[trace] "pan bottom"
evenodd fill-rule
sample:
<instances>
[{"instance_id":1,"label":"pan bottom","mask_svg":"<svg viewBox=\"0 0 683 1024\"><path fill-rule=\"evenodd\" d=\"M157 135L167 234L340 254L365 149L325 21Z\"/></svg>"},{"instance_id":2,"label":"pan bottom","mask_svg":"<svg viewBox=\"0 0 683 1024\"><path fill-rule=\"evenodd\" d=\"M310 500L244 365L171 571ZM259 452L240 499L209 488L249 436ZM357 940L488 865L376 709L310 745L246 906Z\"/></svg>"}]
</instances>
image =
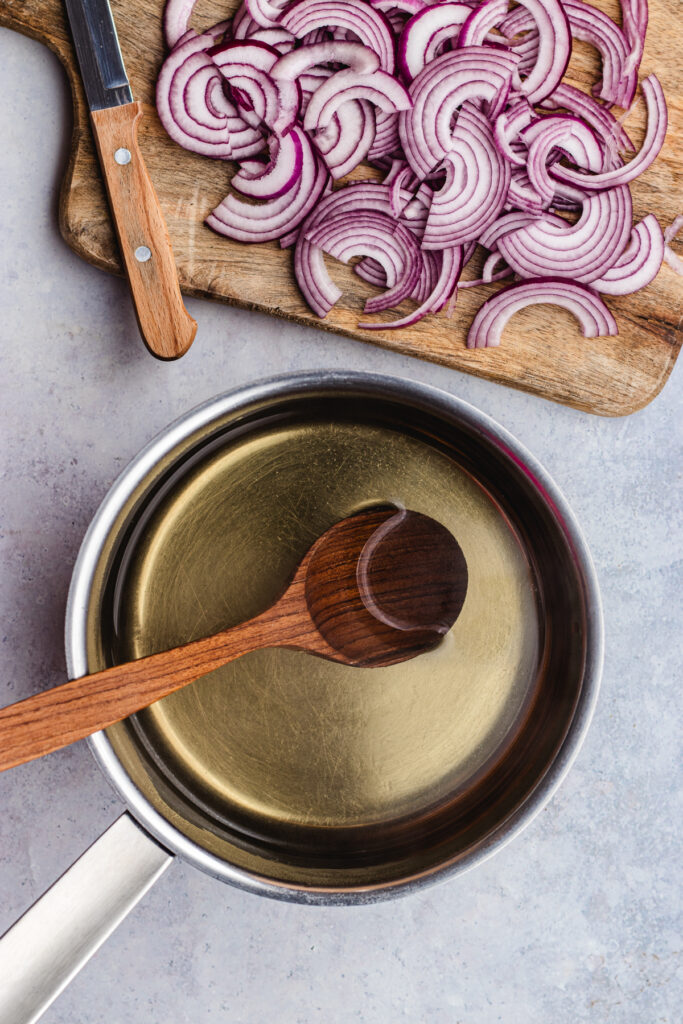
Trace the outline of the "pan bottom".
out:
<instances>
[{"instance_id":1,"label":"pan bottom","mask_svg":"<svg viewBox=\"0 0 683 1024\"><path fill-rule=\"evenodd\" d=\"M413 661L383 669L355 669L284 650L255 651L137 715L132 730L166 781L199 806L215 827L272 848L317 846L336 832L361 834L414 821L468 787L493 759L502 755L534 687L539 649L539 620L533 576L517 536L491 495L449 456L419 439L385 427L336 422L277 425L219 448L186 473L148 514L129 554L117 594L117 657L134 658L214 631L254 615L274 601L312 541L335 521L369 503L391 501L430 515L444 523L458 539L468 563L469 587L463 612L439 648Z\"/></svg>"},{"instance_id":2,"label":"pan bottom","mask_svg":"<svg viewBox=\"0 0 683 1024\"><path fill-rule=\"evenodd\" d=\"M209 423L170 452L131 496L102 560L90 614L89 662L92 666L137 657L222 629L256 614L275 601L311 543L337 520L369 504L392 502L432 516L453 532L465 554L469 576L468 596L456 624L438 648L412 661L384 669L354 669L284 649L253 652L106 731L114 754L148 803L190 840L227 865L285 888L350 890L416 878L455 861L491 836L524 802L546 772L569 727L583 682L585 610L569 547L535 485L500 446L477 431L386 401L313 394Z\"/></svg>"}]
</instances>

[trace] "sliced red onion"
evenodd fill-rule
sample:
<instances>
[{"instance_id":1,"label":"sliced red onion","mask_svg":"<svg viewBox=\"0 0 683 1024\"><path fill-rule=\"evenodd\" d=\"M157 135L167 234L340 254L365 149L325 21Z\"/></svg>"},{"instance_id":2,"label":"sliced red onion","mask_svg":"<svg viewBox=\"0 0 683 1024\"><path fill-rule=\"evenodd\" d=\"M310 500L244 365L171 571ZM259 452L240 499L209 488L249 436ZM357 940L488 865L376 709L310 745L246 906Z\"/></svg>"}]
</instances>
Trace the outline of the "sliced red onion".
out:
<instances>
[{"instance_id":1,"label":"sliced red onion","mask_svg":"<svg viewBox=\"0 0 683 1024\"><path fill-rule=\"evenodd\" d=\"M398 44L398 67L406 82L412 81L423 69L428 61L437 55L435 51L445 40L449 39L456 43L461 28L473 12L467 4L458 2L444 2L431 6L425 6L412 16L403 29Z\"/></svg>"},{"instance_id":2,"label":"sliced red onion","mask_svg":"<svg viewBox=\"0 0 683 1024\"><path fill-rule=\"evenodd\" d=\"M585 121L602 141L605 152L603 171L623 166L623 161L619 155L620 152L634 152L634 147L623 126L607 108L597 103L594 98L583 93L574 87L565 83L560 83L553 93L544 100L541 106L549 110L564 108Z\"/></svg>"},{"instance_id":3,"label":"sliced red onion","mask_svg":"<svg viewBox=\"0 0 683 1024\"><path fill-rule=\"evenodd\" d=\"M420 277L410 297L421 305L425 302L434 290L439 276L441 265L441 255L431 252L423 252ZM365 257L355 265L354 272L362 279L374 286L383 289L387 288L387 280L385 272L379 263L369 257Z\"/></svg>"},{"instance_id":4,"label":"sliced red onion","mask_svg":"<svg viewBox=\"0 0 683 1024\"><path fill-rule=\"evenodd\" d=\"M664 259L668 266L676 273L683 276L683 261L673 250L668 244L665 244Z\"/></svg>"},{"instance_id":5,"label":"sliced red onion","mask_svg":"<svg viewBox=\"0 0 683 1024\"><path fill-rule=\"evenodd\" d=\"M299 232L299 236L296 243L294 259L294 272L300 290L309 308L321 318L325 317L341 297L343 293L331 279L326 268L322 249L309 243L303 236L303 232Z\"/></svg>"},{"instance_id":6,"label":"sliced red onion","mask_svg":"<svg viewBox=\"0 0 683 1024\"><path fill-rule=\"evenodd\" d=\"M260 205L247 204L229 194L212 212L204 222L215 231L230 238L246 242L257 242L274 240L291 231L307 216L324 190L327 180L327 172L313 150L306 134L300 131L303 153L303 159L301 175L291 188L277 198Z\"/></svg>"},{"instance_id":7,"label":"sliced red onion","mask_svg":"<svg viewBox=\"0 0 683 1024\"><path fill-rule=\"evenodd\" d=\"M493 253L485 260L482 270L482 283L491 283L496 280L500 279L513 273L512 269L506 266L502 270L496 271L496 266L504 261L499 253Z\"/></svg>"},{"instance_id":8,"label":"sliced red onion","mask_svg":"<svg viewBox=\"0 0 683 1024\"><path fill-rule=\"evenodd\" d=\"M506 208L509 210L518 208L522 212L532 215L536 219L540 218L550 206L550 201L542 198L531 182L526 168L520 167L512 167L511 178L507 197Z\"/></svg>"},{"instance_id":9,"label":"sliced red onion","mask_svg":"<svg viewBox=\"0 0 683 1024\"><path fill-rule=\"evenodd\" d=\"M405 161L399 158L391 160L389 168L382 182L383 185L389 186L389 185L393 186L397 178L398 178L408 169ZM400 211L395 215L398 216Z\"/></svg>"},{"instance_id":10,"label":"sliced red onion","mask_svg":"<svg viewBox=\"0 0 683 1024\"><path fill-rule=\"evenodd\" d=\"M458 39L458 47L462 48L473 45L483 45L489 32L502 21L508 11L508 0L485 0L478 7L471 11L469 16L461 30Z\"/></svg>"},{"instance_id":11,"label":"sliced red onion","mask_svg":"<svg viewBox=\"0 0 683 1024\"><path fill-rule=\"evenodd\" d=\"M334 217L343 215L349 210L363 209L390 212L389 190L385 186L375 183L355 183L328 195L320 202L302 226L295 248L294 271L298 285L308 305L319 317L324 318L343 294L329 276L324 262L322 249L308 241L307 234L315 230L318 225Z\"/></svg>"},{"instance_id":12,"label":"sliced red onion","mask_svg":"<svg viewBox=\"0 0 683 1024\"><path fill-rule=\"evenodd\" d=\"M424 178L441 163L450 149L451 127L454 116L467 99L483 99L489 103L491 118L495 117L505 105L517 59L509 53L486 47L468 47L467 49L446 53L432 61L411 83L409 90L413 103L412 108L399 116L399 133L406 158L418 177Z\"/></svg>"},{"instance_id":13,"label":"sliced red onion","mask_svg":"<svg viewBox=\"0 0 683 1024\"><path fill-rule=\"evenodd\" d=\"M325 266L321 248L311 243L307 238L319 227L351 213L357 216L361 213L376 212L392 217L390 188L382 184L370 182L356 182L330 194L320 201L302 226L296 246L294 268L296 278L303 295L311 309L320 317L326 316L342 294L330 278ZM402 199L407 203L411 194L406 192ZM405 223L412 231L412 224Z\"/></svg>"},{"instance_id":14,"label":"sliced red onion","mask_svg":"<svg viewBox=\"0 0 683 1024\"><path fill-rule=\"evenodd\" d=\"M487 300L478 311L468 333L467 348L479 348L499 346L504 327L514 313L530 305L549 304L561 306L573 314L579 322L584 337L590 338L607 335L618 335L618 329L614 317L597 294L583 285L561 279L546 278L528 282L523 282L511 285Z\"/></svg>"},{"instance_id":15,"label":"sliced red onion","mask_svg":"<svg viewBox=\"0 0 683 1024\"><path fill-rule=\"evenodd\" d=\"M526 147L522 147L522 151L518 152L512 145L512 141L518 137L520 132L539 117L526 99L522 98L518 102L514 103L496 118L494 128L494 137L496 146L502 155L512 164L522 167L526 167Z\"/></svg>"},{"instance_id":16,"label":"sliced red onion","mask_svg":"<svg viewBox=\"0 0 683 1024\"><path fill-rule=\"evenodd\" d=\"M299 114L299 121L301 121L304 115L312 95L322 83L334 73L332 67L315 67L306 72L302 73L297 80L302 92L302 96Z\"/></svg>"},{"instance_id":17,"label":"sliced red onion","mask_svg":"<svg viewBox=\"0 0 683 1024\"><path fill-rule=\"evenodd\" d=\"M445 185L434 194L422 241L423 248L437 250L474 241L497 219L504 205L511 179L510 166L494 145L492 129L488 119L469 102L463 107L452 137L452 149L444 158L447 175Z\"/></svg>"},{"instance_id":18,"label":"sliced red onion","mask_svg":"<svg viewBox=\"0 0 683 1024\"><path fill-rule=\"evenodd\" d=\"M463 256L461 247L445 248L440 254L441 262L438 276L430 293L418 308L411 313L399 319L386 323L359 323L357 328L368 330L392 330L414 325L427 315L437 312L445 306L455 291L463 262Z\"/></svg>"},{"instance_id":19,"label":"sliced red onion","mask_svg":"<svg viewBox=\"0 0 683 1024\"><path fill-rule=\"evenodd\" d=\"M623 28L630 47L630 51L624 66L624 71L627 75L633 71L637 72L642 56L648 20L648 0L621 0Z\"/></svg>"},{"instance_id":20,"label":"sliced red onion","mask_svg":"<svg viewBox=\"0 0 683 1024\"><path fill-rule=\"evenodd\" d=\"M190 16L197 0L168 0L164 12L163 25L165 38L168 46L171 50L188 31Z\"/></svg>"},{"instance_id":21,"label":"sliced red onion","mask_svg":"<svg viewBox=\"0 0 683 1024\"><path fill-rule=\"evenodd\" d=\"M417 302L420 307L426 304L435 291L438 284L442 266L442 260L441 255L430 251L423 252L422 272L417 285L411 297ZM455 292L455 285L450 289L453 295Z\"/></svg>"},{"instance_id":22,"label":"sliced red onion","mask_svg":"<svg viewBox=\"0 0 683 1024\"><path fill-rule=\"evenodd\" d=\"M294 47L296 42L290 33L283 29L275 28L269 29L259 28L249 34L248 38L251 40L262 42L272 47L279 53L284 55L290 52Z\"/></svg>"},{"instance_id":23,"label":"sliced red onion","mask_svg":"<svg viewBox=\"0 0 683 1024\"><path fill-rule=\"evenodd\" d=\"M626 186L618 186L613 189L589 196L585 201L578 221L573 225L542 219L503 236L496 241L498 249L512 269L523 278L540 277L568 278L579 283L588 283L603 276L623 252L631 232L632 208L630 192Z\"/></svg>"},{"instance_id":24,"label":"sliced red onion","mask_svg":"<svg viewBox=\"0 0 683 1024\"><path fill-rule=\"evenodd\" d=\"M181 35L177 41L174 48L178 47L192 38L196 38L198 34L194 29L189 29Z\"/></svg>"},{"instance_id":25,"label":"sliced red onion","mask_svg":"<svg viewBox=\"0 0 683 1024\"><path fill-rule=\"evenodd\" d=\"M517 70L520 80L527 78L535 66L538 60L539 40L539 34L537 30L533 30L519 42L515 42L510 44L511 51L519 56L519 64Z\"/></svg>"},{"instance_id":26,"label":"sliced red onion","mask_svg":"<svg viewBox=\"0 0 683 1024\"><path fill-rule=\"evenodd\" d=\"M633 230L630 244L622 255L602 277L592 282L591 287L602 293L614 295L623 295L632 293L648 285L655 277L663 262L665 242L662 230L653 214L648 214Z\"/></svg>"},{"instance_id":27,"label":"sliced red onion","mask_svg":"<svg viewBox=\"0 0 683 1024\"><path fill-rule=\"evenodd\" d=\"M340 107L351 100L358 99L367 100L385 112L390 113L408 109L411 105L411 99L403 85L390 75L380 70L365 75L348 69L337 72L321 85L312 96L307 108L304 120L304 128L310 131L325 128Z\"/></svg>"},{"instance_id":28,"label":"sliced red onion","mask_svg":"<svg viewBox=\"0 0 683 1024\"><path fill-rule=\"evenodd\" d=\"M467 281L460 281L458 285L459 289L479 286L496 282L512 275L513 270L505 265L501 271L496 271L495 268L499 263L504 262L499 253L492 253L486 260L483 266L481 278Z\"/></svg>"},{"instance_id":29,"label":"sliced red onion","mask_svg":"<svg viewBox=\"0 0 683 1024\"><path fill-rule=\"evenodd\" d=\"M188 150L218 159L226 159L234 155L235 136L246 130L248 140L242 134L239 140L242 151L251 146L251 153L260 151L265 144L263 137L244 123L239 117L236 109L222 94L222 78L206 51L215 43L210 32L200 36L194 34L169 54L162 66L157 82L156 101L159 118L170 137ZM217 106L216 86L222 107ZM188 108L188 95L192 98Z\"/></svg>"},{"instance_id":30,"label":"sliced red onion","mask_svg":"<svg viewBox=\"0 0 683 1024\"><path fill-rule=\"evenodd\" d=\"M317 245L330 255L346 263L355 256L370 256L383 267L389 287L386 292L367 301L365 305L365 312L377 312L398 305L412 293L419 280L422 259L419 247L413 235L392 216L376 211L352 211L322 223L305 233L310 244Z\"/></svg>"},{"instance_id":31,"label":"sliced red onion","mask_svg":"<svg viewBox=\"0 0 683 1024\"><path fill-rule=\"evenodd\" d=\"M667 110L663 92L657 77L653 74L644 79L641 86L647 109L648 122L646 135L640 150L630 162L622 167L591 175L555 164L550 174L559 181L587 190L598 190L628 183L647 169L657 156L663 144L667 127Z\"/></svg>"},{"instance_id":32,"label":"sliced red onion","mask_svg":"<svg viewBox=\"0 0 683 1024\"><path fill-rule=\"evenodd\" d=\"M536 23L539 34L539 43L538 56L533 69L521 84L521 91L533 105L538 103L551 93L560 82L567 68L571 51L571 39L568 21L560 0L519 0L523 7L527 8Z\"/></svg>"},{"instance_id":33,"label":"sliced red onion","mask_svg":"<svg viewBox=\"0 0 683 1024\"><path fill-rule=\"evenodd\" d=\"M665 242L667 244L675 239L683 227L683 215L676 217L672 223L665 228L663 237Z\"/></svg>"},{"instance_id":34,"label":"sliced red onion","mask_svg":"<svg viewBox=\"0 0 683 1024\"><path fill-rule=\"evenodd\" d=\"M232 20L231 33L231 38L236 39L246 39L249 32L261 27L266 27L261 25L253 19L247 7L246 3L242 3L236 11Z\"/></svg>"},{"instance_id":35,"label":"sliced red onion","mask_svg":"<svg viewBox=\"0 0 683 1024\"><path fill-rule=\"evenodd\" d=\"M558 186L550 177L548 170L550 157L555 149L570 157L576 163L593 171L601 171L603 164L603 152L592 130L577 118L568 115L549 117L536 121L521 132L521 137L528 148L528 157L526 167L530 183L544 204L551 205ZM583 194L579 193L570 197L580 203L583 198Z\"/></svg>"},{"instance_id":36,"label":"sliced red onion","mask_svg":"<svg viewBox=\"0 0 683 1024\"><path fill-rule=\"evenodd\" d=\"M281 58L272 66L271 73L273 78L294 81L307 71L321 64L332 62L344 64L357 73L368 74L378 70L380 62L377 53L368 47L358 43L331 40L302 47Z\"/></svg>"},{"instance_id":37,"label":"sliced red onion","mask_svg":"<svg viewBox=\"0 0 683 1024\"><path fill-rule=\"evenodd\" d=\"M386 185L391 185L390 202L392 213L397 219L400 216L406 204L403 198L406 191L410 191L411 187L414 187L415 181L414 176L411 170L406 164L401 161L393 161L399 168L393 179L391 173L386 176L383 183Z\"/></svg>"},{"instance_id":38,"label":"sliced red onion","mask_svg":"<svg viewBox=\"0 0 683 1024\"><path fill-rule=\"evenodd\" d=\"M481 234L479 240L480 244L493 252L498 251L498 242L504 235L515 232L536 222L540 219L540 215L531 214L523 211L513 211L502 216ZM560 227L565 226L567 222L560 217L552 214L543 214L543 222L555 222Z\"/></svg>"},{"instance_id":39,"label":"sliced red onion","mask_svg":"<svg viewBox=\"0 0 683 1024\"><path fill-rule=\"evenodd\" d=\"M209 55L227 81L246 121L256 127L263 123L274 132L282 134L290 129L296 120L300 106L301 94L297 82L273 79L270 72L280 57L276 50L264 43L256 41L230 42L210 49Z\"/></svg>"},{"instance_id":40,"label":"sliced red onion","mask_svg":"<svg viewBox=\"0 0 683 1024\"><path fill-rule=\"evenodd\" d=\"M398 114L376 110L375 115L376 130L374 140L367 154L370 161L375 162L400 151L400 142L398 126Z\"/></svg>"},{"instance_id":41,"label":"sliced red onion","mask_svg":"<svg viewBox=\"0 0 683 1024\"><path fill-rule=\"evenodd\" d=\"M317 314L324 317L341 295L324 267L323 248L340 260L362 255L355 273L382 290L366 303L366 312L379 312L412 298L418 308L390 323L358 324L369 331L402 328L440 310L452 316L460 273L480 243L490 249L479 278L460 287L489 284L514 274L524 279L484 305L468 345L497 343L503 325L514 309L531 302L554 301L575 311L588 335L617 330L598 293L625 294L649 284L665 257L680 273L683 263L665 244L678 222L664 236L652 214L633 227L629 182L649 166L663 144L667 111L659 82L652 75L642 83L649 121L644 144L627 165L622 156L634 149L621 123L604 104L561 81L575 38L596 47L602 58L602 79L593 90L605 103L625 106L632 101L647 22L647 0L622 0L622 28L584 0L525 0L509 14L505 0L247 0L231 19L199 35L187 26L195 0L168 0L163 25L172 50L157 81L159 116L173 139L197 153L242 161L232 184L249 202L230 194L210 215L206 224L229 237L250 242L278 239L283 248L295 243L295 272L306 299ZM384 183L361 182L332 191L332 182L356 169L364 158L384 172ZM407 91L392 72L396 56ZM577 210L575 223L557 214Z\"/></svg>"},{"instance_id":42,"label":"sliced red onion","mask_svg":"<svg viewBox=\"0 0 683 1024\"><path fill-rule=\"evenodd\" d=\"M379 56L381 69L389 73L394 71L394 46L391 28L385 16L379 11L374 9L362 0L300 0L289 7L279 23L300 39L312 30L336 27L349 30Z\"/></svg>"},{"instance_id":43,"label":"sliced red onion","mask_svg":"<svg viewBox=\"0 0 683 1024\"><path fill-rule=\"evenodd\" d=\"M356 264L353 271L362 279L374 286L380 288L387 288L387 276L385 271L379 262L370 257L365 257Z\"/></svg>"},{"instance_id":44,"label":"sliced red onion","mask_svg":"<svg viewBox=\"0 0 683 1024\"><path fill-rule=\"evenodd\" d=\"M587 42L598 50L602 59L602 81L595 89L596 94L608 102L627 108L632 101L637 82L634 72L625 73L624 68L629 51L629 46L624 34L606 14L582 0L562 0L562 5L568 20L571 34L574 38ZM531 13L518 7L501 25L501 31L509 36L534 29L535 23Z\"/></svg>"},{"instance_id":45,"label":"sliced red onion","mask_svg":"<svg viewBox=\"0 0 683 1024\"><path fill-rule=\"evenodd\" d=\"M426 8L429 4L434 2L434 0L369 0L370 6L386 14L394 10L398 11L411 16Z\"/></svg>"},{"instance_id":46,"label":"sliced red onion","mask_svg":"<svg viewBox=\"0 0 683 1024\"><path fill-rule=\"evenodd\" d=\"M284 8L288 5L288 0L273 3L272 0L244 0L244 5L255 22L263 28L271 28L280 26Z\"/></svg>"},{"instance_id":47,"label":"sliced red onion","mask_svg":"<svg viewBox=\"0 0 683 1024\"><path fill-rule=\"evenodd\" d=\"M629 106L633 100L637 84L636 68L625 70L629 54L629 46L624 34L606 14L591 5L580 0L563 0L573 37L591 44L600 52L602 60L602 80L599 87L595 87L595 94L609 103L613 103L625 108Z\"/></svg>"},{"instance_id":48,"label":"sliced red onion","mask_svg":"<svg viewBox=\"0 0 683 1024\"><path fill-rule=\"evenodd\" d=\"M232 188L247 197L264 200L275 199L289 191L301 175L303 162L303 144L301 131L296 126L284 136L271 136L268 143L271 158L267 164L257 161L244 161L231 181Z\"/></svg>"},{"instance_id":49,"label":"sliced red onion","mask_svg":"<svg viewBox=\"0 0 683 1024\"><path fill-rule=\"evenodd\" d=\"M375 118L373 106L365 100L353 100L341 106L325 129L317 132L313 140L325 163L333 179L338 179L349 173L365 159L375 137Z\"/></svg>"}]
</instances>

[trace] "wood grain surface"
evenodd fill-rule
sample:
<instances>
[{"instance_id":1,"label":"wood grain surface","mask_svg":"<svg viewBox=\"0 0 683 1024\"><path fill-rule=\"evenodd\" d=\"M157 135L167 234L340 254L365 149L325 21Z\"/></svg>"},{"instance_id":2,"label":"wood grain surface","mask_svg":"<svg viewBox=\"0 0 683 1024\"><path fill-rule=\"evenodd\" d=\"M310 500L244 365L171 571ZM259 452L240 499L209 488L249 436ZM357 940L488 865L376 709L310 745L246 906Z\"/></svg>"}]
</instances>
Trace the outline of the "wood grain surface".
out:
<instances>
[{"instance_id":1,"label":"wood grain surface","mask_svg":"<svg viewBox=\"0 0 683 1024\"><path fill-rule=\"evenodd\" d=\"M289 251L281 251L276 243L248 246L219 237L202 223L227 192L234 165L186 153L167 137L154 111L154 85L165 52L161 23L163 0L110 0L134 98L145 106L138 139L167 223L184 293L218 299L327 329L500 382L595 413L614 416L632 413L653 399L667 380L683 340L683 281L666 264L650 287L635 295L606 299L619 324L619 337L584 340L570 314L551 306L533 307L515 315L505 331L500 349L466 350L466 331L482 301L498 286L461 290L452 319L441 313L405 330L368 332L355 328L365 300L372 290L347 268L329 261L331 272L346 294L323 322L308 310L295 285ZM66 66L74 97L73 145L61 193L60 224L64 238L77 253L105 270L121 273L120 261L88 123L88 115L61 0L0 0L0 23L46 42ZM640 78L656 71L666 92L669 109L669 128L665 145L655 164L632 185L635 220L653 211L664 227L683 211L682 161L683 125L683 77L680 72L683 34L679 0L650 0L650 24ZM567 80L587 91L598 74L598 57L588 45L576 42ZM203 29L232 13L237 1L198 0L192 26ZM627 116L624 123L637 146L643 137L644 106L641 100ZM596 0L596 4L618 21L618 0ZM474 277L478 266L469 266L463 278Z\"/></svg>"}]
</instances>

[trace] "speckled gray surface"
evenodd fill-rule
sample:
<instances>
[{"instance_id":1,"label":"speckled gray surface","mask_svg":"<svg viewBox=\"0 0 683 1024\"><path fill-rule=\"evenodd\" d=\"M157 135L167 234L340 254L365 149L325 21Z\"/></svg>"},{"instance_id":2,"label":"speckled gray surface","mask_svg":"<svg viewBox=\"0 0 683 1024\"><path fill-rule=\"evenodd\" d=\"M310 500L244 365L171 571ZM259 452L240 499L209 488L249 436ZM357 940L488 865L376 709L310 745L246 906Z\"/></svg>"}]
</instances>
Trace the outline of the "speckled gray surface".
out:
<instances>
[{"instance_id":1,"label":"speckled gray surface","mask_svg":"<svg viewBox=\"0 0 683 1024\"><path fill-rule=\"evenodd\" d=\"M125 285L80 262L63 244L56 229L57 183L64 164L70 112L66 84L55 59L37 44L0 29L0 202L3 244L0 249L2 490L0 498L1 704L63 680L62 620L71 568L87 523L115 475L143 443L174 417L212 395L263 375L315 367L372 369L416 378L468 399L502 422L542 459L573 505L592 549L602 587L608 636L601 702L586 742L560 793L523 834L486 864L454 881L395 902L366 908L324 909L281 904L236 891L176 862L44 1017L45 1024L178 1024L223 1021L233 1024L395 1024L579 1024L673 1024L681 1019L680 941L680 737L682 556L680 366L654 404L625 420L601 420L440 368L297 326L207 303L188 304L201 326L196 345L179 364L159 365L141 349ZM0 776L0 933L4 930L122 809L83 743Z\"/></svg>"}]
</instances>

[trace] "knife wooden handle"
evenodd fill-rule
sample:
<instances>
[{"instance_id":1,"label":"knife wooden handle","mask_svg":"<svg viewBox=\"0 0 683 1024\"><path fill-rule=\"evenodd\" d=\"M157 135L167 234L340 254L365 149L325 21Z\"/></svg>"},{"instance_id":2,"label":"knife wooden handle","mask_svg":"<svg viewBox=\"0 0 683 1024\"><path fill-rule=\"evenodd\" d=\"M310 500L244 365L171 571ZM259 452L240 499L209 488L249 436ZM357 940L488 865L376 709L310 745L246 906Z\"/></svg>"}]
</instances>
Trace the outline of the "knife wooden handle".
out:
<instances>
[{"instance_id":1,"label":"knife wooden handle","mask_svg":"<svg viewBox=\"0 0 683 1024\"><path fill-rule=\"evenodd\" d=\"M152 354L163 359L175 359L187 352L195 336L197 325L185 308L180 290L174 257L164 217L137 142L138 123L143 111L141 102L132 103L90 112L94 135L121 250L133 297L139 326L144 342Z\"/></svg>"},{"instance_id":2,"label":"knife wooden handle","mask_svg":"<svg viewBox=\"0 0 683 1024\"><path fill-rule=\"evenodd\" d=\"M52 752L121 720L231 661L257 648L269 645L279 624L266 614L239 625L173 649L146 656L132 662L123 663L73 680L0 709L0 772Z\"/></svg>"}]
</instances>

